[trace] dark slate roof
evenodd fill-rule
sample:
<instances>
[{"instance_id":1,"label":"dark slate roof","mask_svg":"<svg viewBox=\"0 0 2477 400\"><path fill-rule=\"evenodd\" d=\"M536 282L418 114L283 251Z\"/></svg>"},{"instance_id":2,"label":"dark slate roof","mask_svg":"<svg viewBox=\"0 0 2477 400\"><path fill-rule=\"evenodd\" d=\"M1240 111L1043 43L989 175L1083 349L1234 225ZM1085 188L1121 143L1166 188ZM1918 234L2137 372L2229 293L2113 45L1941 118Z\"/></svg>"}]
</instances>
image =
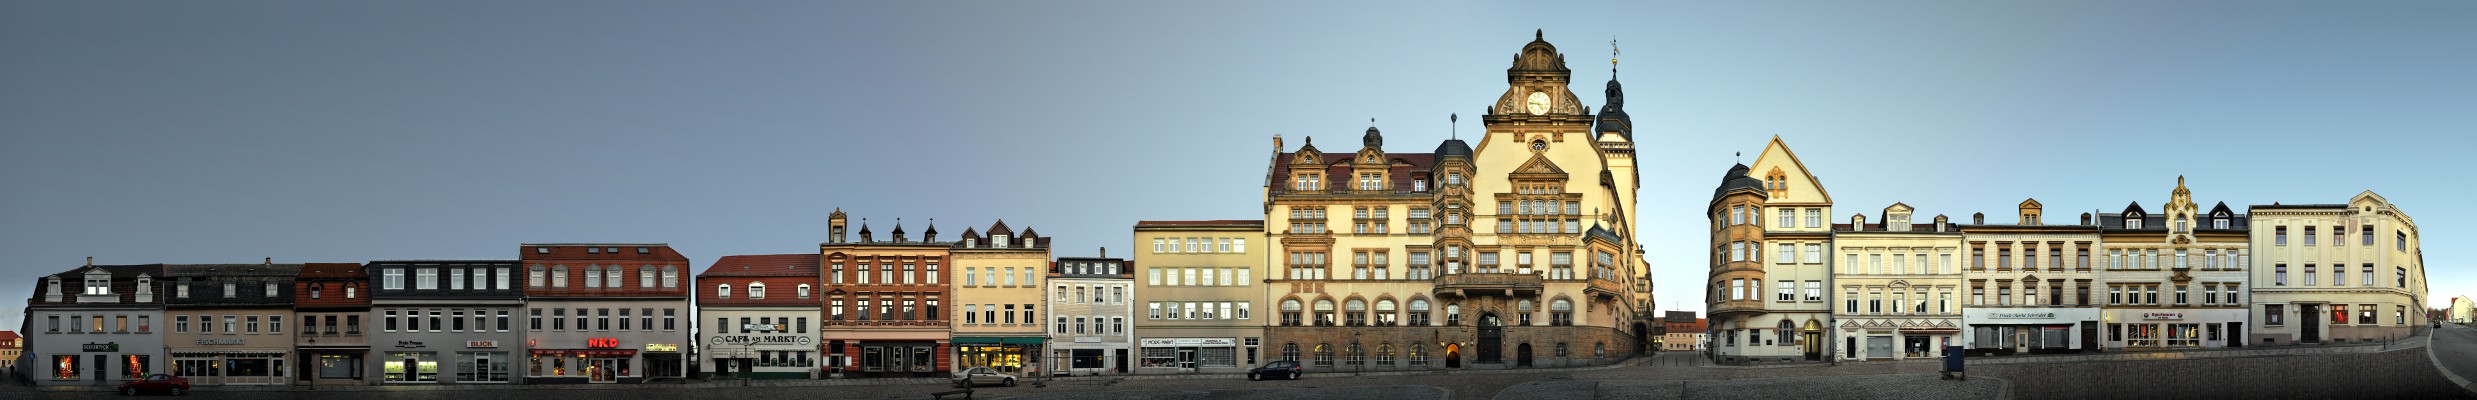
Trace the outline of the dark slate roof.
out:
<instances>
[{"instance_id":1,"label":"dark slate roof","mask_svg":"<svg viewBox=\"0 0 2477 400\"><path fill-rule=\"evenodd\" d=\"M1434 152L1437 157L1458 157L1468 158L1473 154L1470 146L1466 143L1457 139L1451 139L1441 143Z\"/></svg>"},{"instance_id":2,"label":"dark slate roof","mask_svg":"<svg viewBox=\"0 0 2477 400\"><path fill-rule=\"evenodd\" d=\"M1388 169L1391 177L1392 192L1398 194L1413 193L1414 180L1426 178L1433 169L1437 158L1437 153L1388 153L1383 156L1393 165ZM1352 162L1355 154L1323 154L1319 164L1324 165L1325 179L1325 190L1321 193L1353 193ZM1274 158L1268 182L1270 190L1277 194L1302 194L1291 189L1288 178L1291 174L1292 161L1299 153L1280 153Z\"/></svg>"},{"instance_id":3,"label":"dark slate roof","mask_svg":"<svg viewBox=\"0 0 2477 400\"><path fill-rule=\"evenodd\" d=\"M2150 214L2138 204L2138 200L2131 203L2122 211L2118 215L2138 212L2146 215Z\"/></svg>"},{"instance_id":4,"label":"dark slate roof","mask_svg":"<svg viewBox=\"0 0 2477 400\"><path fill-rule=\"evenodd\" d=\"M2235 215L2231 208L2224 202L2219 202L2212 208L2203 214L2205 217L2221 215Z\"/></svg>"},{"instance_id":5,"label":"dark slate roof","mask_svg":"<svg viewBox=\"0 0 2477 400\"><path fill-rule=\"evenodd\" d=\"M1691 311L1667 311L1664 319L1665 322L1684 323L1691 323L1698 320L1695 313Z\"/></svg>"},{"instance_id":6,"label":"dark slate roof","mask_svg":"<svg viewBox=\"0 0 2477 400\"><path fill-rule=\"evenodd\" d=\"M403 300L426 299L443 300L454 299L477 300L505 300L522 299L528 282L527 271L521 260L390 260L386 261L373 261L366 264L365 271L372 279L371 298L378 300ZM415 268L490 268L494 273L497 268L508 268L514 276L511 277L511 288L506 290L488 289L474 289L470 286L463 290L448 289L446 284L437 285L438 289L422 290L412 281L416 278ZM384 287L384 270L388 268L404 269L404 289L389 290ZM558 262L552 260L544 263Z\"/></svg>"},{"instance_id":7,"label":"dark slate roof","mask_svg":"<svg viewBox=\"0 0 2477 400\"><path fill-rule=\"evenodd\" d=\"M1615 244L1623 244L1624 242L1621 238L1595 221L1593 225L1585 232L1586 237L1597 238Z\"/></svg>"},{"instance_id":8,"label":"dark slate roof","mask_svg":"<svg viewBox=\"0 0 2477 400\"><path fill-rule=\"evenodd\" d=\"M1713 199L1716 200L1735 190L1753 190L1759 192L1763 192L1763 184L1762 180L1749 176L1751 168L1743 164L1735 164L1723 178L1723 181L1715 191Z\"/></svg>"}]
</instances>

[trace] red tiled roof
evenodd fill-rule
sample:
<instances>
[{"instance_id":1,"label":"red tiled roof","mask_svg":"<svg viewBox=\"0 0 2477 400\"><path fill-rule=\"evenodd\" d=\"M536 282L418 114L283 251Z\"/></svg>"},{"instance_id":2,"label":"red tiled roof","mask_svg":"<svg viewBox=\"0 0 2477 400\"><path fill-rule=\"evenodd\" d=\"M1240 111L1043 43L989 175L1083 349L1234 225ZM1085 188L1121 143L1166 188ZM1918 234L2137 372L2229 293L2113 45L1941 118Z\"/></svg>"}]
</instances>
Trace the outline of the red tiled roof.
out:
<instances>
[{"instance_id":1,"label":"red tiled roof","mask_svg":"<svg viewBox=\"0 0 2477 400\"><path fill-rule=\"evenodd\" d=\"M1436 165L1435 153L1385 153L1383 157L1392 166L1387 169L1391 176L1390 189L1397 193L1411 193L1415 180L1424 178ZM1321 163L1325 172L1326 189L1315 192L1347 191L1354 182L1350 180L1354 166L1352 162L1356 153L1323 153ZM1284 184L1290 175L1293 160L1299 153L1291 152L1275 155L1268 180L1276 193L1298 193Z\"/></svg>"},{"instance_id":2,"label":"red tiled roof","mask_svg":"<svg viewBox=\"0 0 2477 400\"><path fill-rule=\"evenodd\" d=\"M299 274L298 278L325 279L337 279L363 278L367 277L360 263L305 263Z\"/></svg>"},{"instance_id":3,"label":"red tiled roof","mask_svg":"<svg viewBox=\"0 0 2477 400\"><path fill-rule=\"evenodd\" d=\"M18 344L21 336L13 331L0 330L0 348L19 348Z\"/></svg>"},{"instance_id":4,"label":"red tiled roof","mask_svg":"<svg viewBox=\"0 0 2477 400\"><path fill-rule=\"evenodd\" d=\"M1260 226L1264 225L1264 220L1146 220L1137 222L1137 227L1154 226Z\"/></svg>"},{"instance_id":5,"label":"red tiled roof","mask_svg":"<svg viewBox=\"0 0 2477 400\"><path fill-rule=\"evenodd\" d=\"M698 275L699 278L728 276L737 277L789 276L812 277L820 277L820 255L815 253L801 254L745 255L724 256L720 258L706 270Z\"/></svg>"}]
</instances>

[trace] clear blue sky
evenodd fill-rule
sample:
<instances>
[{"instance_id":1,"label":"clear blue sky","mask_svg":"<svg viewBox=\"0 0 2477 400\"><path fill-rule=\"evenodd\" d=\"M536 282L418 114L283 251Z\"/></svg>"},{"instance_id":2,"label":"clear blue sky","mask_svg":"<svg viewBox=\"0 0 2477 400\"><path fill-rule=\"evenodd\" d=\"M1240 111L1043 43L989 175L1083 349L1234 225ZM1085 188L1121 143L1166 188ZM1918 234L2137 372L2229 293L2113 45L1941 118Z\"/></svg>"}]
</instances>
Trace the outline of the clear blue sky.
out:
<instances>
[{"instance_id":1,"label":"clear blue sky","mask_svg":"<svg viewBox=\"0 0 2477 400\"><path fill-rule=\"evenodd\" d=\"M1784 136L1838 197L1840 217L1905 201L1928 215L2006 214L2023 197L2037 197L2053 212L2161 204L2181 173L2204 203L2335 203L2369 188L2402 205L2422 226L2434 296L2477 293L2466 227L2476 210L2448 205L2473 194L2453 173L2477 130L2477 1L1986 1L1502 3L800 2L34 2L0 1L0 295L19 300L41 274L97 262L343 262L411 258L514 258L519 242L671 242L703 267L719 255L812 252L835 206L886 230L900 216L912 230L934 217L948 237L999 218L1055 236L1061 257L1127 247L1135 220L1259 218L1262 177L1274 134L1349 143L1373 117L1399 151L1426 151L1448 135L1446 113L1477 114L1504 89L1503 70L1536 28L1566 52L1585 102L1599 104L1610 38L1619 39L1644 170L1643 215L1661 305L1695 309L1703 259L1700 211L1736 152L1756 153L1771 135Z\"/></svg>"}]
</instances>

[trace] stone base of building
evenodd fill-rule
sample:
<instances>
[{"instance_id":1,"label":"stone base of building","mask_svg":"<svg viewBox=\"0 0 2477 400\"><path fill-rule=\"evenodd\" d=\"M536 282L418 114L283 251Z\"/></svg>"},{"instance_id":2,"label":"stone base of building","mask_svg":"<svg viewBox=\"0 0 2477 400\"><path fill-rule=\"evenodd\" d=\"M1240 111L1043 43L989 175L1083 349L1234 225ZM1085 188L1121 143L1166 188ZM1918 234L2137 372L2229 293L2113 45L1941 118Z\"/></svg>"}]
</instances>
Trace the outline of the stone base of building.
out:
<instances>
[{"instance_id":1,"label":"stone base of building","mask_svg":"<svg viewBox=\"0 0 2477 400\"><path fill-rule=\"evenodd\" d=\"M1506 326L1498 334L1492 359L1478 327L1462 326L1387 327L1375 326L1268 326L1264 350L1269 360L1297 359L1311 369L1331 372L1409 370L1542 368L1608 365L1633 357L1640 341L1616 328L1592 326ZM1349 352L1354 343L1362 351L1355 364Z\"/></svg>"}]
</instances>

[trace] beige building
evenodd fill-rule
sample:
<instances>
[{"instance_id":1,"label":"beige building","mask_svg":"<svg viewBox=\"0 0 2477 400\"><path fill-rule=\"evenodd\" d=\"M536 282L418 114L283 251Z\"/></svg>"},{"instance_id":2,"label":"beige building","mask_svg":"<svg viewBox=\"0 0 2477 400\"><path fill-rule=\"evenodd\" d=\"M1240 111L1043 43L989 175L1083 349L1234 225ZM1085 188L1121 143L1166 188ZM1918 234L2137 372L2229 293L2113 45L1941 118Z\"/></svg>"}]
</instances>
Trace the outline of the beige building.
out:
<instances>
[{"instance_id":1,"label":"beige building","mask_svg":"<svg viewBox=\"0 0 2477 400\"><path fill-rule=\"evenodd\" d=\"M1777 135L1756 158L1754 166L1736 165L1725 176L1705 212L1711 222L1710 273L1705 296L1712 336L1708 345L1716 362L1731 364L1821 361L1835 349L1827 329L1834 326L1826 291L1831 275L1832 226L1827 222L1832 203L1829 193ZM1782 299L1776 293L1782 286L1796 292L1792 298Z\"/></svg>"},{"instance_id":2,"label":"beige building","mask_svg":"<svg viewBox=\"0 0 2477 400\"><path fill-rule=\"evenodd\" d=\"M1958 342L1974 354L2070 353L2099 350L2102 292L2092 253L2102 238L2092 214L2082 213L2077 223L2046 223L2041 202L2028 198L2017 205L2017 218L2014 224L1989 223L1983 213L1974 213L1969 223L1961 226L1965 249L1955 266L1962 269L1966 288L1954 302L1962 304L1963 331Z\"/></svg>"},{"instance_id":3,"label":"beige building","mask_svg":"<svg viewBox=\"0 0 2477 400\"><path fill-rule=\"evenodd\" d=\"M2426 323L2422 310L2427 294L2418 230L2413 219L2380 195L2366 190L2341 204L2251 205L2251 244L2259 255L2251 260L2254 326L2249 342L2271 344L2368 342L2400 338L2415 331L2412 327Z\"/></svg>"},{"instance_id":4,"label":"beige building","mask_svg":"<svg viewBox=\"0 0 2477 400\"><path fill-rule=\"evenodd\" d=\"M987 366L1006 373L1024 374L1040 365L1040 357L1047 353L1049 336L1040 317L1051 313L1041 311L1046 303L1043 285L1048 276L1051 253L1046 241L1038 238L1028 226L1020 236L1000 219L984 230L969 228L952 248L952 286L956 315L951 318L954 362L951 371Z\"/></svg>"},{"instance_id":5,"label":"beige building","mask_svg":"<svg viewBox=\"0 0 2477 400\"><path fill-rule=\"evenodd\" d=\"M165 276L173 284L164 312L174 325L162 340L173 367L169 373L190 378L193 385L291 385L295 330L287 329L295 314L292 308L293 281L302 268L302 264L267 264L166 265Z\"/></svg>"},{"instance_id":6,"label":"beige building","mask_svg":"<svg viewBox=\"0 0 2477 400\"><path fill-rule=\"evenodd\" d=\"M2448 312L2449 323L2468 324L2472 323L2472 316L2477 314L2477 302L2473 302L2468 296L2459 296L2452 299Z\"/></svg>"},{"instance_id":7,"label":"beige building","mask_svg":"<svg viewBox=\"0 0 2477 400\"><path fill-rule=\"evenodd\" d=\"M2235 214L2223 203L2203 211L2193 199L2181 176L2168 201L2158 213L2150 213L2135 202L2116 215L2099 216L2098 227L2102 235L2099 253L2107 258L2106 268L2099 273L2099 280L2108 296L2102 313L2104 349L2197 349L2242 346L2247 324L2245 259L2251 255L2245 215Z\"/></svg>"},{"instance_id":8,"label":"beige building","mask_svg":"<svg viewBox=\"0 0 2477 400\"><path fill-rule=\"evenodd\" d=\"M1936 357L1944 346L1960 344L1961 306L1955 299L1962 287L1962 273L1954 261L1963 244L1961 233L1945 216L1936 216L1932 224L1913 224L1914 208L1898 202L1884 209L1879 223L1868 223L1864 215L1853 216L1849 223L1836 225L1832 236L1833 258L1841 260L1830 281L1840 303L1834 314L1833 336L1839 343L1838 360L1894 360ZM1804 294L1784 279L1765 295L1774 304L1789 304L1801 301ZM1773 261L1796 259L1796 246L1778 242Z\"/></svg>"},{"instance_id":9,"label":"beige building","mask_svg":"<svg viewBox=\"0 0 2477 400\"><path fill-rule=\"evenodd\" d=\"M1608 104L1595 117L1569 88L1571 72L1554 46L1537 37L1519 51L1506 73L1510 85L1482 117L1487 131L1475 145L1452 139L1425 153L1389 151L1379 130L1368 128L1358 149L1325 153L1309 141L1294 151L1283 147L1278 137L1266 179L1265 228L1277 272L1270 277L1268 299L1279 312L1264 344L1275 351L1273 359L1299 360L1316 370L1488 368L1606 364L1632 356L1651 332L1636 310L1633 279L1641 277L1641 255L1633 234L1637 173L1619 85L1612 80L1607 86Z\"/></svg>"},{"instance_id":10,"label":"beige building","mask_svg":"<svg viewBox=\"0 0 2477 400\"><path fill-rule=\"evenodd\" d=\"M1267 298L1266 238L1263 220L1210 220L1206 221L1141 221L1134 227L1133 300L1135 347L1134 373L1235 373L1263 362L1262 341L1269 318L1258 314Z\"/></svg>"}]
</instances>

